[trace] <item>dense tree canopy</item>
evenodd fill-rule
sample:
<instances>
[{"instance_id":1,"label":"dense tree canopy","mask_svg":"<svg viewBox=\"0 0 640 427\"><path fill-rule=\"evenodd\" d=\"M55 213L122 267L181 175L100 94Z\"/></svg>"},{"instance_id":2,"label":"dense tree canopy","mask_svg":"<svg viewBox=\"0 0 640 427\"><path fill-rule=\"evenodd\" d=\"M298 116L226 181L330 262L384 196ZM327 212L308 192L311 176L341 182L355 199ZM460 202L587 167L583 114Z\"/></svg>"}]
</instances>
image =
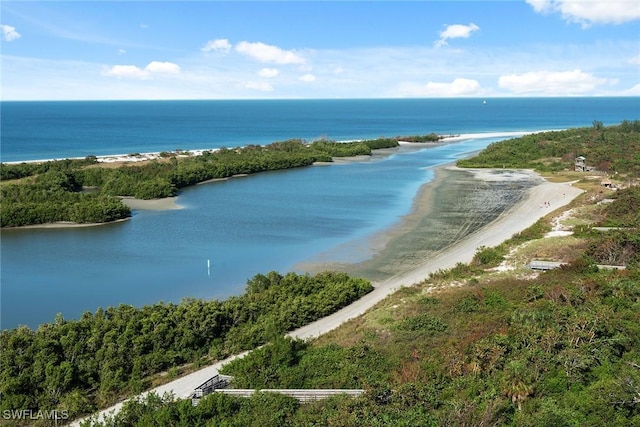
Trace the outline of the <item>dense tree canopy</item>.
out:
<instances>
[{"instance_id":1,"label":"dense tree canopy","mask_svg":"<svg viewBox=\"0 0 640 427\"><path fill-rule=\"evenodd\" d=\"M0 331L0 411L23 409L38 410L65 409L74 417L108 405L118 398L147 388L153 375L188 362L205 363L258 346L295 328L327 315L361 297L372 289L369 281L349 277L342 273L323 273L313 276L271 272L265 275L258 275L248 281L246 294L223 301L187 299L178 304L162 303L140 308L124 305L84 313L79 320L66 320L60 315L51 323L41 325L36 331L24 327Z\"/></svg>"}]
</instances>

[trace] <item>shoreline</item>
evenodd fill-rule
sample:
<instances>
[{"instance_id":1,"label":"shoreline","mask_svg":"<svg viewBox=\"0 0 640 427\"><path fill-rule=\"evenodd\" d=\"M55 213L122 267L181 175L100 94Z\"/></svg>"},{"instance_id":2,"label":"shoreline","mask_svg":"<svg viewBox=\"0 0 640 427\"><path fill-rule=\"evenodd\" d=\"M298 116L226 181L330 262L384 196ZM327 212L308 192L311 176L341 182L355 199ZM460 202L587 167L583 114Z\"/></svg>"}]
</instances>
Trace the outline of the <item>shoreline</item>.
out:
<instances>
[{"instance_id":1,"label":"shoreline","mask_svg":"<svg viewBox=\"0 0 640 427\"><path fill-rule=\"evenodd\" d=\"M42 229L62 229L85 228L98 227L121 223L131 220L132 217L129 217L107 222L95 223L85 223L65 222L63 221L50 223L38 224L27 225L12 227L1 227L0 232L12 230Z\"/></svg>"},{"instance_id":2,"label":"shoreline","mask_svg":"<svg viewBox=\"0 0 640 427\"><path fill-rule=\"evenodd\" d=\"M97 163L133 163L154 160L160 160L164 158L161 154L167 153L179 157L190 157L200 155L206 152L215 152L222 147L215 148L195 149L152 152L121 154L116 154L96 155ZM400 146L409 146L426 147L446 143L458 142L470 139L475 139L509 137L516 137L531 134L550 131L551 130L545 130L525 131L513 131L491 132L474 133L450 135L440 135L441 139L436 142L420 142L416 143L399 140ZM81 160L94 155L89 154L85 156L67 157L42 159L20 160L9 161L0 163L9 165L16 164L44 163L49 162L69 160ZM335 141L344 143L361 141L366 139L352 139L354 140ZM234 146L233 148L242 148L242 146Z\"/></svg>"},{"instance_id":3,"label":"shoreline","mask_svg":"<svg viewBox=\"0 0 640 427\"><path fill-rule=\"evenodd\" d=\"M288 333L289 337L304 340L314 339L337 328L343 324L363 314L391 294L404 287L422 282L435 272L452 268L458 263L469 263L480 246L492 247L496 246L529 227L543 217L557 209L567 205L585 191L572 186L572 182L554 183L545 180L539 175L529 170L517 170L540 180L537 184L525 190L524 197L489 223L457 242L448 246L433 257L422 259L419 265L412 269L383 280L372 283L374 287L372 291L348 306L330 315ZM177 398L188 398L195 388L217 374L222 367L233 360L244 357L249 351L222 360L170 382L140 394L136 397L145 396L152 392L157 394L172 393ZM443 170L468 172L475 177L487 179L494 175L502 175L516 171L499 169L460 169L450 164L438 167ZM421 208L430 209L428 201L437 191L432 185L431 188L421 188L412 213L419 212ZM120 402L93 415L99 419L117 413L121 409L124 402ZM85 418L73 421L71 425L78 426ZM549 202L549 207L542 207L544 202ZM427 187L437 179L431 181L422 187ZM500 176L504 180L509 176Z\"/></svg>"},{"instance_id":4,"label":"shoreline","mask_svg":"<svg viewBox=\"0 0 640 427\"><path fill-rule=\"evenodd\" d=\"M184 206L177 204L177 196L160 199L155 199L147 200L130 197L121 197L121 202L133 210L147 210L154 211L177 210L184 209ZM11 230L46 229L64 229L85 228L106 226L125 222L131 220L134 216L106 222L96 223L83 223L67 222L63 221L51 223L35 224L13 227L1 227L0 231Z\"/></svg>"},{"instance_id":5,"label":"shoreline","mask_svg":"<svg viewBox=\"0 0 640 427\"><path fill-rule=\"evenodd\" d=\"M434 173L432 179L422 184L414 197L410 210L387 228L343 244L295 265L293 270L316 273L326 270L337 270L373 281L381 281L418 267L423 260L438 254L494 221L525 198L527 189L544 182L540 176L529 170L482 170L460 169L451 163L430 168Z\"/></svg>"},{"instance_id":6,"label":"shoreline","mask_svg":"<svg viewBox=\"0 0 640 427\"><path fill-rule=\"evenodd\" d=\"M147 200L143 199L139 199L132 197L121 197L121 202L133 210L156 210L160 211L165 210L175 210L184 209L184 206L178 204L177 200L179 196L173 196L160 199L151 199Z\"/></svg>"}]
</instances>

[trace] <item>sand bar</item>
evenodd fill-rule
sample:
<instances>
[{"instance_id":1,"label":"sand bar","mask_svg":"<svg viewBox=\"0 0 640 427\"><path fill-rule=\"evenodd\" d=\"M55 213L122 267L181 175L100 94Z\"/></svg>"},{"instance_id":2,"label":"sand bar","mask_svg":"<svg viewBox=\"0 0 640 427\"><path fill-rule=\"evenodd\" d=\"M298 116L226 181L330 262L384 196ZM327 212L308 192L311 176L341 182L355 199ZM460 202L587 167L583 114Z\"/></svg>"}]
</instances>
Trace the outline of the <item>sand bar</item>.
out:
<instances>
[{"instance_id":1,"label":"sand bar","mask_svg":"<svg viewBox=\"0 0 640 427\"><path fill-rule=\"evenodd\" d=\"M132 209L143 210L175 210L184 208L177 203L178 196L174 197L169 197L160 199L156 199L146 200L129 197L121 197L122 203Z\"/></svg>"},{"instance_id":2,"label":"sand bar","mask_svg":"<svg viewBox=\"0 0 640 427\"><path fill-rule=\"evenodd\" d=\"M451 268L460 262L467 263L471 261L478 247L483 246L492 247L498 245L515 234L529 227L552 211L564 206L585 191L572 186L572 183L552 183L540 179L539 184L528 189L524 198L502 214L494 221L444 250L436 256L426 259L416 268L402 273L380 282L374 282L374 290L357 301L333 314L289 333L288 336L300 339L311 339L331 331L346 322L363 314L376 304L400 288L424 281L431 273ZM172 393L178 398L188 398L195 388L217 374L222 366L239 357L243 357L247 352L233 356L142 394L143 396L150 392L159 394ZM508 171L477 169L469 171L480 179L509 179ZM121 402L97 414L100 419L106 415L118 412L122 406ZM422 189L423 194L428 194L429 190ZM76 421L71 425L79 425L80 421Z\"/></svg>"},{"instance_id":3,"label":"sand bar","mask_svg":"<svg viewBox=\"0 0 640 427\"><path fill-rule=\"evenodd\" d=\"M128 218L118 219L118 220L99 223L79 223L63 221L55 222L51 223L37 224L28 225L13 227L4 227L0 228L1 232L13 230L38 229L56 229L79 228L95 227L106 226L119 223L130 220L132 218Z\"/></svg>"}]
</instances>

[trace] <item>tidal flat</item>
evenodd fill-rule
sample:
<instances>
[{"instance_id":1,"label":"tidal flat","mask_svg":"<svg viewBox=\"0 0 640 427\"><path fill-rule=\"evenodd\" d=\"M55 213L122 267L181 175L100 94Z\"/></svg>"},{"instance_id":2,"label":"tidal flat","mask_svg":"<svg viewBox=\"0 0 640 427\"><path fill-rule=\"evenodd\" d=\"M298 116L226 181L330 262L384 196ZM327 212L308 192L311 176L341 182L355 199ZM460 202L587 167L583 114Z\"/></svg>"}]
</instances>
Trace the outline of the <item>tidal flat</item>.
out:
<instances>
[{"instance_id":1,"label":"tidal flat","mask_svg":"<svg viewBox=\"0 0 640 427\"><path fill-rule=\"evenodd\" d=\"M411 212L400 218L398 222L388 229L354 242L350 242L332 250L321 254L308 262L298 265L296 269L312 272L327 270L338 270L377 282L381 282L416 268L497 219L526 198L527 190L541 183L543 179L531 171L511 170L472 170L460 169L449 165L434 168L434 179L421 187L414 200Z\"/></svg>"}]
</instances>

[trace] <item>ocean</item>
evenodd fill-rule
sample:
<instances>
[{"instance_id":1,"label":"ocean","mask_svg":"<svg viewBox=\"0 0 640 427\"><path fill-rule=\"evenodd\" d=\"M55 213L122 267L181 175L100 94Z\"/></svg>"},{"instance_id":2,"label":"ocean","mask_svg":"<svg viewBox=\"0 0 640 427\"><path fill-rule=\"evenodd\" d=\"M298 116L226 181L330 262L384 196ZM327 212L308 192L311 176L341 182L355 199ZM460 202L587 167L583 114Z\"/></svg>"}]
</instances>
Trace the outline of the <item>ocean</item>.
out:
<instances>
[{"instance_id":1,"label":"ocean","mask_svg":"<svg viewBox=\"0 0 640 427\"><path fill-rule=\"evenodd\" d=\"M528 132L590 126L596 120L608 125L639 118L639 98L506 98L502 99L477 99L196 101L0 102L1 132L0 155L2 162L211 148L264 144L293 138L346 140L432 133L464 136L459 141L434 147L406 148L370 161L270 172L184 189L177 201L185 209L168 211L135 211L131 221L88 228L3 230L0 241L1 273L0 327L10 329L22 324L35 327L61 313L66 318L77 318L85 311L120 304L142 305L163 301L177 302L186 297L221 299L242 293L247 279L258 273L290 271L296 265L392 226L409 211L420 186L432 179L432 168L485 148L491 142ZM339 252L342 261L357 262L369 254Z\"/></svg>"}]
</instances>

